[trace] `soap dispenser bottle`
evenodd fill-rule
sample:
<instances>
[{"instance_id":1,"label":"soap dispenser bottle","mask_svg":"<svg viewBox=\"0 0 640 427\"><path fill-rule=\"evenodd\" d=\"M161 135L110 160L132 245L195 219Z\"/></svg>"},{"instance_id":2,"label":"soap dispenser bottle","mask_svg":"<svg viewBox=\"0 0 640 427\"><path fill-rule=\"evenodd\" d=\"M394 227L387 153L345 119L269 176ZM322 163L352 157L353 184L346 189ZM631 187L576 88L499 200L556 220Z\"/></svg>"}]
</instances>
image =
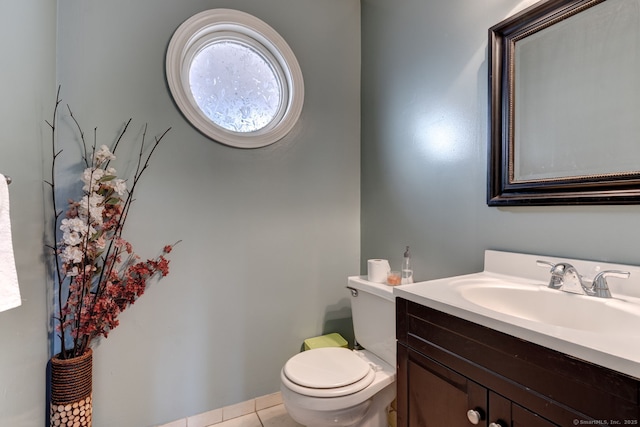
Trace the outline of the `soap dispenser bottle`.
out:
<instances>
[{"instance_id":1,"label":"soap dispenser bottle","mask_svg":"<svg viewBox=\"0 0 640 427\"><path fill-rule=\"evenodd\" d=\"M404 253L401 272L401 284L408 284L413 283L413 272L411 264L411 257L408 245Z\"/></svg>"}]
</instances>

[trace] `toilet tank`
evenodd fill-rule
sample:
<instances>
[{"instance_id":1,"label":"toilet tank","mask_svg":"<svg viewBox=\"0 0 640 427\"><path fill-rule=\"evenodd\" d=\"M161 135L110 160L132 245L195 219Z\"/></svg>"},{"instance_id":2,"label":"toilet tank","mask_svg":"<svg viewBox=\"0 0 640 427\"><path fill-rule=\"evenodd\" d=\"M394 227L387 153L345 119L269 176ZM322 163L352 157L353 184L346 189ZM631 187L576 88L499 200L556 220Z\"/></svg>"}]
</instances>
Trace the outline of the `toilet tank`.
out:
<instances>
[{"instance_id":1,"label":"toilet tank","mask_svg":"<svg viewBox=\"0 0 640 427\"><path fill-rule=\"evenodd\" d=\"M363 276L348 277L348 286L351 290L351 304L355 339L358 344L396 368L395 297L391 286L384 284L370 282Z\"/></svg>"}]
</instances>

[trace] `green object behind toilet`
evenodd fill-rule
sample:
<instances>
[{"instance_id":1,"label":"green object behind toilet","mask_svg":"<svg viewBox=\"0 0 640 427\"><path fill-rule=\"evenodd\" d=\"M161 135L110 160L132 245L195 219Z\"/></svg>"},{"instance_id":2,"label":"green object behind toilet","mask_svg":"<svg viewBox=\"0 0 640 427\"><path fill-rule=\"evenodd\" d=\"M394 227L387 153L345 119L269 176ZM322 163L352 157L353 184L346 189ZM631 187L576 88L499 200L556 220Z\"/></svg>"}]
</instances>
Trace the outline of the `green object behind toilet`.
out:
<instances>
[{"instance_id":1,"label":"green object behind toilet","mask_svg":"<svg viewBox=\"0 0 640 427\"><path fill-rule=\"evenodd\" d=\"M311 338L304 340L304 351L316 348L329 347L341 347L348 348L348 343L338 332Z\"/></svg>"}]
</instances>

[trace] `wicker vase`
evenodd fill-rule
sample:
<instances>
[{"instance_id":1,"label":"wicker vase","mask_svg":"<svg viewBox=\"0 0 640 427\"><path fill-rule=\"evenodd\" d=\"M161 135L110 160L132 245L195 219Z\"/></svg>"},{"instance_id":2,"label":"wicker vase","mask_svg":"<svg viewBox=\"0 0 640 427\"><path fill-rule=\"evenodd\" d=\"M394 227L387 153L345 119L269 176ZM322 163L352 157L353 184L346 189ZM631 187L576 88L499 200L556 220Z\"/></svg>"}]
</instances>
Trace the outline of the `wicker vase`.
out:
<instances>
[{"instance_id":1,"label":"wicker vase","mask_svg":"<svg viewBox=\"0 0 640 427\"><path fill-rule=\"evenodd\" d=\"M90 349L81 356L70 359L60 359L55 355L51 360L51 388L50 427L92 427L92 350Z\"/></svg>"}]
</instances>

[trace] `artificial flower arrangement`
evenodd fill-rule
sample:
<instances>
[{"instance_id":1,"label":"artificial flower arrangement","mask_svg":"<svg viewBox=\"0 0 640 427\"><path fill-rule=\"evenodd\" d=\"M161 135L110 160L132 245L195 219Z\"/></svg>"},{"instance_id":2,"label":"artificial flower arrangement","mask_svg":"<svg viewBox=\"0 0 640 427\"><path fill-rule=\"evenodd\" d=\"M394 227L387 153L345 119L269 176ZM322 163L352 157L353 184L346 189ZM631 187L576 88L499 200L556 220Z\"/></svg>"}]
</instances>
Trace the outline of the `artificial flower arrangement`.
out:
<instances>
[{"instance_id":1,"label":"artificial flower arrangement","mask_svg":"<svg viewBox=\"0 0 640 427\"><path fill-rule=\"evenodd\" d=\"M176 244L164 246L160 255L144 260L136 255L131 244L122 237L125 222L133 201L134 192L141 177L149 165L150 158L170 128L145 147L146 129L145 125L135 171L131 181L119 178L115 169L109 165L132 120L127 122L111 149L104 144L97 148L96 140L88 149L82 129L68 106L69 114L79 134L84 150L83 159L85 168L80 178L83 184L81 198L70 201L64 214L56 207L55 186L55 163L62 151L56 148L56 122L60 101L59 88L51 124L53 155L50 186L52 195L54 215L54 244L49 246L54 254L54 281L57 306L55 312L56 330L61 343L60 359L69 359L84 354L95 339L105 337L119 324L118 315L132 304L142 295L152 279L166 276L169 272L169 262L165 256Z\"/></svg>"}]
</instances>

